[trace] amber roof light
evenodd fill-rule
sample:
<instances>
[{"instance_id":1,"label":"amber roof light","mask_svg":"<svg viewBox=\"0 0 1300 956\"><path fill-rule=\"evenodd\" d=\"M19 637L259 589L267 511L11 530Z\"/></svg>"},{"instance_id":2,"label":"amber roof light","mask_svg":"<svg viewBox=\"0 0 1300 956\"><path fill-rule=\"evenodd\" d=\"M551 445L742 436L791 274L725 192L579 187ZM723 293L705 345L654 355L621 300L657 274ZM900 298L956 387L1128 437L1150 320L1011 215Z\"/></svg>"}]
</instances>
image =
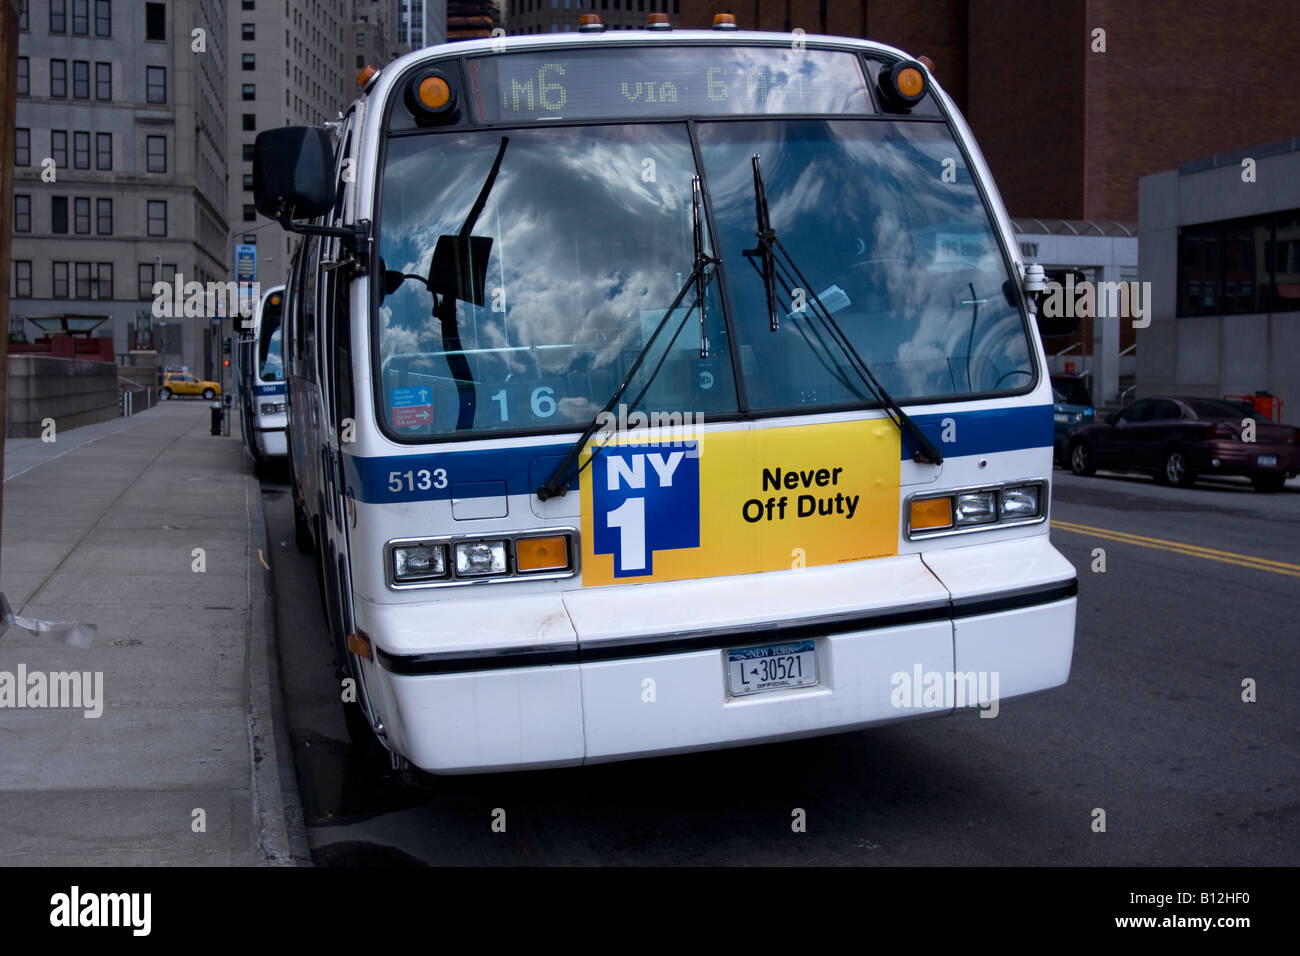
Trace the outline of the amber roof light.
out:
<instances>
[{"instance_id":1,"label":"amber roof light","mask_svg":"<svg viewBox=\"0 0 1300 956\"><path fill-rule=\"evenodd\" d=\"M718 30L733 30L737 29L736 19L733 13L719 13L714 15L713 22L713 29Z\"/></svg>"}]
</instances>

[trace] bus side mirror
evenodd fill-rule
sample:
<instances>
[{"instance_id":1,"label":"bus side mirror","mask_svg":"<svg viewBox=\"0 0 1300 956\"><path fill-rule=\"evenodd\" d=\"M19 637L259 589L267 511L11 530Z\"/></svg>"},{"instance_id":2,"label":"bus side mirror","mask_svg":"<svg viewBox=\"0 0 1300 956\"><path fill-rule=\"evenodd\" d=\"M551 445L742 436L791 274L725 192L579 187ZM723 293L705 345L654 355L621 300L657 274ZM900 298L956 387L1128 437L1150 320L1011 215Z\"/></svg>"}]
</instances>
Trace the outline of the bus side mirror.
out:
<instances>
[{"instance_id":1,"label":"bus side mirror","mask_svg":"<svg viewBox=\"0 0 1300 956\"><path fill-rule=\"evenodd\" d=\"M334 203L333 149L328 131L320 127L298 126L269 129L257 135L254 146L253 177L255 207L262 215L285 224L296 219L313 219L329 211Z\"/></svg>"},{"instance_id":2,"label":"bus side mirror","mask_svg":"<svg viewBox=\"0 0 1300 956\"><path fill-rule=\"evenodd\" d=\"M1076 270L1054 270L1044 273L1044 288L1035 294L1037 321L1041 336L1045 338L1058 338L1073 335L1080 326L1079 317L1076 313L1073 291L1086 281L1086 274Z\"/></svg>"}]
</instances>

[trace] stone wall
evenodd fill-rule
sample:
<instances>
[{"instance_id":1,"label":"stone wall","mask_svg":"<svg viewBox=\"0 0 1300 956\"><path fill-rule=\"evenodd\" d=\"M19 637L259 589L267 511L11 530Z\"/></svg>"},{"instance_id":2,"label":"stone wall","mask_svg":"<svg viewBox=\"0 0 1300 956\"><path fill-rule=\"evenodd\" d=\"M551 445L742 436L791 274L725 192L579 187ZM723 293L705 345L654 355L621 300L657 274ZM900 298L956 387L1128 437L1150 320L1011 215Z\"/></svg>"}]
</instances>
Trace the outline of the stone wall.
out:
<instances>
[{"instance_id":1,"label":"stone wall","mask_svg":"<svg viewBox=\"0 0 1300 956\"><path fill-rule=\"evenodd\" d=\"M43 419L53 418L58 432L115 418L120 414L116 366L105 362L63 358L34 354L8 355L7 409L6 438L41 438Z\"/></svg>"}]
</instances>

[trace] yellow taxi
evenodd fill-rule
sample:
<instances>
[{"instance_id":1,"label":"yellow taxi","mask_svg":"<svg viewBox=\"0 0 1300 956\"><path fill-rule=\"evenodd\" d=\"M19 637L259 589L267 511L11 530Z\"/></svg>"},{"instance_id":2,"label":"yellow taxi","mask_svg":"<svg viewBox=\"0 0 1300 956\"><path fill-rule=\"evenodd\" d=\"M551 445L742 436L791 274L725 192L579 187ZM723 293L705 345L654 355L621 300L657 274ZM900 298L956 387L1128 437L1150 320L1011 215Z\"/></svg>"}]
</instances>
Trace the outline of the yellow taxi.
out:
<instances>
[{"instance_id":1,"label":"yellow taxi","mask_svg":"<svg viewBox=\"0 0 1300 956\"><path fill-rule=\"evenodd\" d=\"M167 399L174 395L200 395L205 399L210 399L221 393L220 383L198 379L191 373L186 372L166 373L160 393L160 398Z\"/></svg>"}]
</instances>

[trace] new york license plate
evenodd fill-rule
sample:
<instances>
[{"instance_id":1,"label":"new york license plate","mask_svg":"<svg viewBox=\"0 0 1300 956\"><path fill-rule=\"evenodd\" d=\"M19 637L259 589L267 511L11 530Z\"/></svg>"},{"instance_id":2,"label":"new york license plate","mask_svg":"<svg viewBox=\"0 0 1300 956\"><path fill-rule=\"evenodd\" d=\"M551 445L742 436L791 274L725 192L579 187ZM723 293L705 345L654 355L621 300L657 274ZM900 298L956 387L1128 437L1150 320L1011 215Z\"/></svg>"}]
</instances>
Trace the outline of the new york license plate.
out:
<instances>
[{"instance_id":1,"label":"new york license plate","mask_svg":"<svg viewBox=\"0 0 1300 956\"><path fill-rule=\"evenodd\" d=\"M815 643L811 640L807 640L728 650L728 690L733 697L792 687L815 685L818 681L816 667Z\"/></svg>"},{"instance_id":2,"label":"new york license plate","mask_svg":"<svg viewBox=\"0 0 1300 956\"><path fill-rule=\"evenodd\" d=\"M1259 455L1257 461L1258 467L1276 467L1277 463L1277 459L1276 455Z\"/></svg>"}]
</instances>

